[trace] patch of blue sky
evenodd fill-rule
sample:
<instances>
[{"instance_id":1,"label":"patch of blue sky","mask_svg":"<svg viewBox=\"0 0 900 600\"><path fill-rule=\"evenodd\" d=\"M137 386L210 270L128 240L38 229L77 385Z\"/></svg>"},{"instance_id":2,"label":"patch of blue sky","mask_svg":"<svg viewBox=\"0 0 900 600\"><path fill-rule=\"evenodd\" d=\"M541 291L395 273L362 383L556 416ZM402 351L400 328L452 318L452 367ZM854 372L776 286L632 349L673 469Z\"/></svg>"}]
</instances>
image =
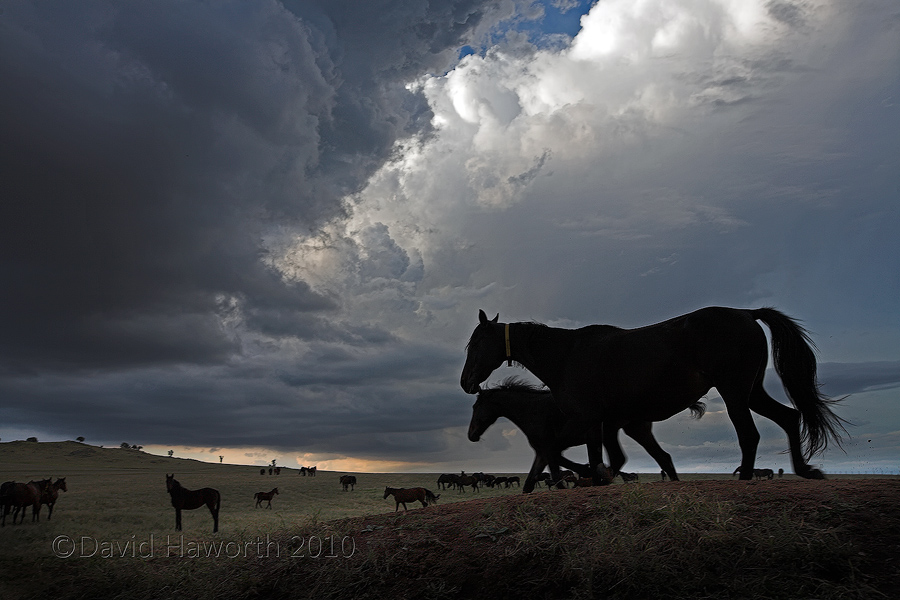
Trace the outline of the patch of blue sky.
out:
<instances>
[{"instance_id":1,"label":"patch of blue sky","mask_svg":"<svg viewBox=\"0 0 900 600\"><path fill-rule=\"evenodd\" d=\"M459 49L459 59L472 54L484 55L488 47L500 42L509 32L518 32L527 34L531 42L539 49L559 45L561 37L571 39L581 30L581 17L589 12L596 0L539 0L534 5L540 8L537 18L525 17L515 18L505 22L492 32L486 46L478 48L468 45Z\"/></svg>"}]
</instances>

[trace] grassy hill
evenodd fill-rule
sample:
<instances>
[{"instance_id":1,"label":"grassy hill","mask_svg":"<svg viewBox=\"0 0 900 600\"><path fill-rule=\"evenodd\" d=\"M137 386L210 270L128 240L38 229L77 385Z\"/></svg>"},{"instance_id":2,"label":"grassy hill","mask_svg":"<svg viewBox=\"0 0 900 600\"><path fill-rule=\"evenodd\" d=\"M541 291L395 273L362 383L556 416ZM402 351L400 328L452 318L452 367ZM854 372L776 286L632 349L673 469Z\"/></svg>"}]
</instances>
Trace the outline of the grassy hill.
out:
<instances>
[{"instance_id":1,"label":"grassy hill","mask_svg":"<svg viewBox=\"0 0 900 600\"><path fill-rule=\"evenodd\" d=\"M521 495L518 490L486 490L479 494L443 491L438 505L394 513L394 501L382 497L384 486L434 488L435 475L359 473L356 491L342 492L336 472L320 472L316 478L299 477L296 470L283 470L280 476L259 475L259 468L154 456L118 448L101 449L72 442L46 443L15 442L0 444L0 480L66 477L70 490L62 495L51 519L0 528L0 599L126 598L133 600L169 598L401 598L642 598L693 599L777 598L862 599L896 597L900 576L900 477L844 478L811 482L793 477L748 483L721 476L671 483L652 482ZM165 490L164 473L173 472L186 488L215 487L223 493L219 532L213 535L211 518L205 508L184 513L184 532L174 531L174 513ZM272 510L254 509L253 492L279 488Z\"/></svg>"}]
</instances>

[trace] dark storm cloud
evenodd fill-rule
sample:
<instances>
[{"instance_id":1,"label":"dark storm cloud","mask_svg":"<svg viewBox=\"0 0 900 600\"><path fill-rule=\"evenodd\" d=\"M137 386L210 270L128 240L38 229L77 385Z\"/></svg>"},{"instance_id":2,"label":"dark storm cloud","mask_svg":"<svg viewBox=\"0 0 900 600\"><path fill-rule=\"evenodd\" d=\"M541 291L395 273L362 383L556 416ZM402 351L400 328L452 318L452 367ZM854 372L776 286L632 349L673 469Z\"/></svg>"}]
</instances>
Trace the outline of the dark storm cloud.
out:
<instances>
[{"instance_id":1,"label":"dark storm cloud","mask_svg":"<svg viewBox=\"0 0 900 600\"><path fill-rule=\"evenodd\" d=\"M359 188L388 155L396 138L428 126L428 105L402 85L428 69L444 70L460 44L485 18L484 2L320 2L290 3L80 3L71 5L7 4L0 19L0 114L3 214L0 226L0 328L0 366L7 371L186 363L216 364L241 350L221 322L235 302L251 312L260 328L272 333L284 322L290 334L304 335L304 315L334 308L334 300L315 294L302 281L287 285L262 262L260 239L273 221L309 227L343 213L342 196Z\"/></svg>"}]
</instances>

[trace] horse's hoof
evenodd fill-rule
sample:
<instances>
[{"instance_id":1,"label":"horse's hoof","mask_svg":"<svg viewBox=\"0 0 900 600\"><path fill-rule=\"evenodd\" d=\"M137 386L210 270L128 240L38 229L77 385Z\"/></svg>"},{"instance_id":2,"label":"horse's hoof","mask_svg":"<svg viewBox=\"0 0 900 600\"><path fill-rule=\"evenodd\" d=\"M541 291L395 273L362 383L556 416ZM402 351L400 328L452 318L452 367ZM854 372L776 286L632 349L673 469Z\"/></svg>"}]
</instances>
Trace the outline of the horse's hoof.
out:
<instances>
[{"instance_id":1,"label":"horse's hoof","mask_svg":"<svg viewBox=\"0 0 900 600\"><path fill-rule=\"evenodd\" d=\"M826 477L824 473L818 469L814 468L808 468L804 473L797 473L802 477L810 479L824 480Z\"/></svg>"}]
</instances>

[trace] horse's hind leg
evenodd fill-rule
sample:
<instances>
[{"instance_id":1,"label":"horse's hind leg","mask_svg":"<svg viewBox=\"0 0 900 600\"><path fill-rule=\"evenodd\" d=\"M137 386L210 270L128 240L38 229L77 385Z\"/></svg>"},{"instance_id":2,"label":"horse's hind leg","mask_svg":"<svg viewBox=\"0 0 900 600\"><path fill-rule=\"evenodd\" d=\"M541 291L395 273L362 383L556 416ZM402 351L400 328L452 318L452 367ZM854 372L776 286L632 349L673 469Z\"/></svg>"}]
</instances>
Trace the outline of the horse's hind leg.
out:
<instances>
[{"instance_id":1,"label":"horse's hind leg","mask_svg":"<svg viewBox=\"0 0 900 600\"><path fill-rule=\"evenodd\" d=\"M750 389L753 385L721 385L717 382L716 386L726 405L728 415L736 431L742 455L740 471L740 480L752 480L756 453L760 439L760 435L753 420L748 403L749 392L743 390Z\"/></svg>"},{"instance_id":2,"label":"horse's hind leg","mask_svg":"<svg viewBox=\"0 0 900 600\"><path fill-rule=\"evenodd\" d=\"M824 479L822 472L817 469L811 467L807 464L802 452L800 430L801 415L798 410L780 403L767 394L761 385L756 385L750 397L750 408L758 414L771 420L782 428L787 435L794 473L802 477L814 479Z\"/></svg>"},{"instance_id":3,"label":"horse's hind leg","mask_svg":"<svg viewBox=\"0 0 900 600\"><path fill-rule=\"evenodd\" d=\"M214 524L213 532L218 532L219 510L219 501L218 499L213 503L208 503L207 505L210 511L213 518Z\"/></svg>"},{"instance_id":4,"label":"horse's hind leg","mask_svg":"<svg viewBox=\"0 0 900 600\"><path fill-rule=\"evenodd\" d=\"M640 422L631 422L623 426L623 431L645 449L650 456L656 461L671 481L678 481L678 477L671 456L661 448L652 433L652 422L646 421Z\"/></svg>"}]
</instances>

